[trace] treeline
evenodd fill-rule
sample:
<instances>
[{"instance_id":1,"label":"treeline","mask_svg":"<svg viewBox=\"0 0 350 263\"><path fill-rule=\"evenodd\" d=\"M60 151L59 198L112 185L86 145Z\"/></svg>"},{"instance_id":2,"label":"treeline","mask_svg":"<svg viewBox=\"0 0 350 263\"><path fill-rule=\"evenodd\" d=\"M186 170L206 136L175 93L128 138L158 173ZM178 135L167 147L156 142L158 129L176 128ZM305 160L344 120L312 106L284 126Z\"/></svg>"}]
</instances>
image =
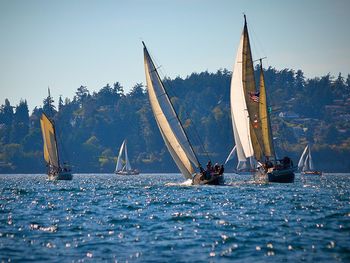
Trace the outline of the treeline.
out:
<instances>
[{"instance_id":1,"label":"treeline","mask_svg":"<svg viewBox=\"0 0 350 263\"><path fill-rule=\"evenodd\" d=\"M124 139L128 139L128 151L132 166L144 172L178 172L165 146L154 119L149 102L146 88L141 84L136 84L129 93L125 93L123 87L117 82L112 85L107 84L97 92L90 93L87 87L80 86L72 99L60 97L54 99L50 95L43 99L43 107L35 107L30 115L26 100L13 107L7 98L0 109L0 173L41 173L46 171L42 152L43 146L39 120L43 111L50 116L56 124L61 159L72 164L74 172L113 172L119 147ZM289 154L296 162L307 142L313 143L313 154L316 166L325 171L350 171L350 130L346 115L339 119L337 111L329 111L329 107L336 101L341 109L349 114L349 107L346 103L350 96L350 75L345 79L340 73L337 78L327 75L320 78L306 79L301 70L297 71L286 69L280 71L269 67L265 72L266 83L269 95L274 134L276 141L277 153L281 156ZM193 73L186 78L163 79L173 104L192 142L201 162L206 163L209 157L214 162L223 162L233 146L233 141L229 101L231 73L225 69L212 73ZM281 116L281 112L293 113L297 115L290 119ZM233 162L227 165L227 170L235 166Z\"/></svg>"}]
</instances>

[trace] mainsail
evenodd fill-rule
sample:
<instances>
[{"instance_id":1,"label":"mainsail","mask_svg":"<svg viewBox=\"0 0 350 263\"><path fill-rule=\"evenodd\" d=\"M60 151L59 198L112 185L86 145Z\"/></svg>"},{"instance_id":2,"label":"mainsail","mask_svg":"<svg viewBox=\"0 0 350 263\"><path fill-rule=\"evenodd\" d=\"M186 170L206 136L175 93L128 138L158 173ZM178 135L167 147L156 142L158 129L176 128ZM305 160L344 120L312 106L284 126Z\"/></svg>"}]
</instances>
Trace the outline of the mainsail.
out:
<instances>
[{"instance_id":1,"label":"mainsail","mask_svg":"<svg viewBox=\"0 0 350 263\"><path fill-rule=\"evenodd\" d=\"M242 144L242 148L246 158L254 156L256 160L262 160L262 149L259 140L261 137L261 132L259 120L259 104L251 99L251 96L256 93L253 63L246 20L245 21L244 28L241 37L234 66L231 82L231 112L233 128L237 130L237 137Z\"/></svg>"},{"instance_id":2,"label":"mainsail","mask_svg":"<svg viewBox=\"0 0 350 263\"><path fill-rule=\"evenodd\" d=\"M238 48L231 81L231 92L230 96L232 125L236 146L240 145L244 155L239 160L249 161L251 166L255 166L256 161L263 161L263 156L268 157L273 156L272 138L267 109L266 98L266 94L263 75L261 75L260 86L263 90L263 102L261 102L260 94L256 89L255 85L254 70L246 18L244 15L245 23Z\"/></svg>"},{"instance_id":3,"label":"mainsail","mask_svg":"<svg viewBox=\"0 0 350 263\"><path fill-rule=\"evenodd\" d=\"M47 116L43 113L40 119L41 128L43 137L44 145L44 158L47 163L57 168L59 168L59 161L57 144L54 125Z\"/></svg>"},{"instance_id":4,"label":"mainsail","mask_svg":"<svg viewBox=\"0 0 350 263\"><path fill-rule=\"evenodd\" d=\"M124 140L120 148L120 149L117 160L116 169L114 170L118 171L122 170L122 156L125 144L125 140Z\"/></svg>"},{"instance_id":5,"label":"mainsail","mask_svg":"<svg viewBox=\"0 0 350 263\"><path fill-rule=\"evenodd\" d=\"M186 135L164 87L156 68L149 54L144 42L142 42L144 46L144 62L146 79L149 97L152 109L158 126L165 143L171 155L179 169L185 178L191 179L195 171L193 165L199 168L199 163L197 158Z\"/></svg>"},{"instance_id":6,"label":"mainsail","mask_svg":"<svg viewBox=\"0 0 350 263\"><path fill-rule=\"evenodd\" d=\"M117 160L116 168L115 171L130 171L132 170L128 156L127 149L127 147L126 140L124 140L120 148ZM122 162L123 161L122 158L123 152L124 152L125 160L125 164L123 167Z\"/></svg>"},{"instance_id":7,"label":"mainsail","mask_svg":"<svg viewBox=\"0 0 350 263\"><path fill-rule=\"evenodd\" d=\"M125 165L124 169L127 171L130 171L131 170L131 166L129 160L127 150L127 146L126 141L124 141L125 143Z\"/></svg>"},{"instance_id":8,"label":"mainsail","mask_svg":"<svg viewBox=\"0 0 350 263\"><path fill-rule=\"evenodd\" d=\"M298 168L299 170L304 172L305 171L310 171L314 170L314 166L311 154L311 147L308 145L307 145L304 150L299 160L298 164Z\"/></svg>"}]
</instances>

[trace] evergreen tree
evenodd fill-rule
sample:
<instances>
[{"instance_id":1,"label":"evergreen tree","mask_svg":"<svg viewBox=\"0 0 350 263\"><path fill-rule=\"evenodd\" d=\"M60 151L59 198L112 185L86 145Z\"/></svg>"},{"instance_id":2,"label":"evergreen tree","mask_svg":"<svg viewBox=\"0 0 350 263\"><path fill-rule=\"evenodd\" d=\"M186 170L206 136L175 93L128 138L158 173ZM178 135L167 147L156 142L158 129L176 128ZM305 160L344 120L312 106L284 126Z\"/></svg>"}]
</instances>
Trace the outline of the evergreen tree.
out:
<instances>
[{"instance_id":1,"label":"evergreen tree","mask_svg":"<svg viewBox=\"0 0 350 263\"><path fill-rule=\"evenodd\" d=\"M64 105L63 104L62 94L61 96L60 94L59 98L58 107L58 111L61 111Z\"/></svg>"},{"instance_id":2,"label":"evergreen tree","mask_svg":"<svg viewBox=\"0 0 350 263\"><path fill-rule=\"evenodd\" d=\"M43 101L43 112L52 119L55 114L56 110L55 109L54 102L53 98L52 98L50 93L50 89L48 89L48 95Z\"/></svg>"},{"instance_id":3,"label":"evergreen tree","mask_svg":"<svg viewBox=\"0 0 350 263\"><path fill-rule=\"evenodd\" d=\"M79 103L80 106L82 106L85 101L90 95L89 91L86 86L82 86L82 85L77 89L76 94L76 96L74 98L75 101Z\"/></svg>"},{"instance_id":4,"label":"evergreen tree","mask_svg":"<svg viewBox=\"0 0 350 263\"><path fill-rule=\"evenodd\" d=\"M23 123L26 125L30 124L29 123L29 112L28 105L26 100L21 100L19 104L20 105L17 105L15 109L14 120L17 123Z\"/></svg>"},{"instance_id":5,"label":"evergreen tree","mask_svg":"<svg viewBox=\"0 0 350 263\"><path fill-rule=\"evenodd\" d=\"M14 117L13 106L12 107L8 99L6 97L5 102L5 104L1 106L0 111L0 115L1 117L0 122L7 125L11 125Z\"/></svg>"}]
</instances>

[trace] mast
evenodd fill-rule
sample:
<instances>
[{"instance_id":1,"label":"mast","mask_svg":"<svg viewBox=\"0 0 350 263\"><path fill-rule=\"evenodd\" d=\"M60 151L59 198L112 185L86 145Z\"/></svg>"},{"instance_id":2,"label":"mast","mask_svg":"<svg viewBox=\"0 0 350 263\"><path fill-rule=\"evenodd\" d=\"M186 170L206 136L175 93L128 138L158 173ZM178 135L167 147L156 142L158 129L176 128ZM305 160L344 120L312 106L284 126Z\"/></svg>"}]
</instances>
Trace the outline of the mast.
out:
<instances>
[{"instance_id":1,"label":"mast","mask_svg":"<svg viewBox=\"0 0 350 263\"><path fill-rule=\"evenodd\" d=\"M174 112L180 126L186 138L190 148L193 153L197 163L196 165L198 169L201 165L197 156L192 145L192 144L188 138L188 135L183 126L175 109L170 99L169 95L166 90L157 70L151 58L150 61L151 62L154 69L154 71L156 74L164 89L165 95L168 97L169 101L170 104ZM143 46L149 57L150 57L149 53L145 44L143 40L142 42Z\"/></svg>"}]
</instances>

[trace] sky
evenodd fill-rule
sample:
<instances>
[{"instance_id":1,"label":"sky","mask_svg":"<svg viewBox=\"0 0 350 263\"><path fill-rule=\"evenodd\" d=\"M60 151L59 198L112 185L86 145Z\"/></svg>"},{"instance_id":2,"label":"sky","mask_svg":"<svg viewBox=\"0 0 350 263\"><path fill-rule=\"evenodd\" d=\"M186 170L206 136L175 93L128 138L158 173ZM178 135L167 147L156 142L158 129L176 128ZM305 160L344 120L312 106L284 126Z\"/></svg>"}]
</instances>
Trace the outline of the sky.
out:
<instances>
[{"instance_id":1,"label":"sky","mask_svg":"<svg viewBox=\"0 0 350 263\"><path fill-rule=\"evenodd\" d=\"M303 71L306 77L311 78L330 74L336 76L340 73L346 77L350 72L350 0L295 0L291 1L271 0L118 0L111 1L105 0L0 0L0 104L4 104L5 97L9 99L12 105L17 105L21 99L26 99L31 110L36 106L41 106L49 88L57 104L58 96L73 98L77 89L82 85L87 87L91 93L99 90L108 83L120 82L127 93L136 83L145 83L142 42L146 43L150 53L164 76L172 78L179 76L184 78L192 73L206 71L213 72L225 68L231 71L243 26L243 13L246 14L254 59L267 56L264 67L273 67L279 70L286 68Z\"/></svg>"}]
</instances>

